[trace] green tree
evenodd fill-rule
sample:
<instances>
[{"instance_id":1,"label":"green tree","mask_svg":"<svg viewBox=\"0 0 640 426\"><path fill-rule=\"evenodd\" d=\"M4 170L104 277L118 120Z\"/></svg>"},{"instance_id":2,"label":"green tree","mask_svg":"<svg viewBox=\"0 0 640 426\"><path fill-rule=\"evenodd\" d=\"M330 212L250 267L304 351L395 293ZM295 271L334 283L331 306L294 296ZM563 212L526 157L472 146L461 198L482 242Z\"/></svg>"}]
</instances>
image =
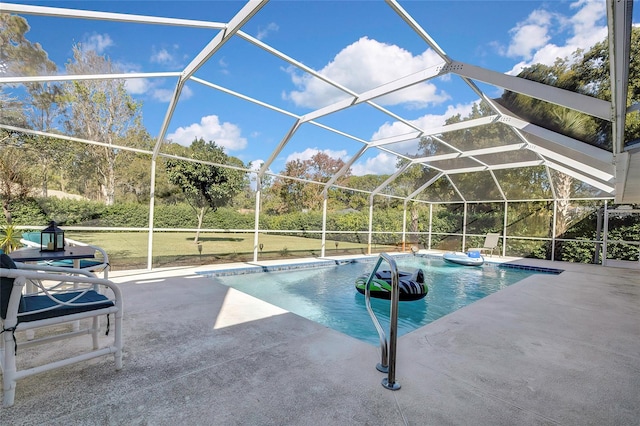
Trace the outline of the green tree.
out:
<instances>
[{"instance_id":1,"label":"green tree","mask_svg":"<svg viewBox=\"0 0 640 426\"><path fill-rule=\"evenodd\" d=\"M32 162L23 149L18 146L7 145L6 142L11 136L5 135L0 146L0 198L6 223L11 225L12 221L11 205L13 201L27 198L34 185ZM23 135L13 135L13 138L19 138Z\"/></svg>"},{"instance_id":2,"label":"green tree","mask_svg":"<svg viewBox=\"0 0 640 426\"><path fill-rule=\"evenodd\" d=\"M0 14L0 70L9 75L35 76L40 75L56 75L57 67L54 62L49 59L47 52L43 50L40 44L30 42L26 36L30 28L27 21L20 16L8 14ZM60 116L57 104L60 94L60 86L55 83L43 83L31 82L22 84L26 90L26 96L22 97L19 102L15 99L10 103L8 95L4 94L4 101L0 101L3 123L45 131L51 130L54 121ZM59 158L65 147L65 143L51 138L41 137L34 137L29 139L29 144L24 146L25 149L33 149L32 154L36 154L34 158L40 165L39 170L34 170L40 177L43 195L46 196L48 178L51 165L59 163ZM4 90L4 86L0 90Z\"/></svg>"},{"instance_id":3,"label":"green tree","mask_svg":"<svg viewBox=\"0 0 640 426\"><path fill-rule=\"evenodd\" d=\"M199 162L175 159L171 158L166 160L165 165L169 181L180 188L189 204L197 215L197 230L194 242L198 242L204 216L210 211L214 211L230 202L236 194L246 186L246 175L243 171L223 166L228 165L236 167L244 167L243 162L235 157L228 156L222 147L217 146L214 142L206 142L201 138L195 140L188 149L183 150L176 146L169 147L167 151L183 151L184 158L190 158Z\"/></svg>"},{"instance_id":4,"label":"green tree","mask_svg":"<svg viewBox=\"0 0 640 426\"><path fill-rule=\"evenodd\" d=\"M81 80L65 83L63 93L66 110L65 126L71 135L106 144L101 146L95 145L84 145L84 164L90 164L97 174L101 197L108 206L115 202L116 186L116 161L122 151L112 147L112 145L123 145L129 132L141 126L141 105L132 99L126 90L124 80L106 79L104 80ZM83 49L81 45L75 45L73 49L73 58L65 65L69 74L110 74L120 72L108 57L98 55L95 51Z\"/></svg>"},{"instance_id":5,"label":"green tree","mask_svg":"<svg viewBox=\"0 0 640 426\"><path fill-rule=\"evenodd\" d=\"M280 196L280 213L295 211L302 209L317 210L322 205L323 197L322 192L325 186L318 184L311 184L304 181L282 177L277 177L271 189ZM297 159L287 162L282 173L285 176L317 182L328 182L333 176L339 172L344 165L344 160L333 158L322 152L318 152L309 159L304 160ZM339 180L338 183L348 179L351 171L347 171Z\"/></svg>"}]
</instances>

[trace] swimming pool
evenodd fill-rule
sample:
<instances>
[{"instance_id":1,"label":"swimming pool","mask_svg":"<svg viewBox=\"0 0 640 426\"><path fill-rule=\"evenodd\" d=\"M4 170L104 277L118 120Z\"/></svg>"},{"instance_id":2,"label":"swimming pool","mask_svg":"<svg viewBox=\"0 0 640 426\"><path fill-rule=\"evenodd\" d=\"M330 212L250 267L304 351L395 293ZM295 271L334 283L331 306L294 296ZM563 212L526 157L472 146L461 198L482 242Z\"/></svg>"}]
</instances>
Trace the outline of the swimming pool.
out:
<instances>
[{"instance_id":1,"label":"swimming pool","mask_svg":"<svg viewBox=\"0 0 640 426\"><path fill-rule=\"evenodd\" d=\"M379 341L377 333L365 305L364 297L355 290L354 281L359 275L371 272L375 261L355 261L348 264L277 272L266 272L212 277L216 282L231 287L316 322L366 342L376 345ZM423 268L429 289L428 295L420 301L399 302L398 335L399 337L535 273L552 273L503 267L499 265L486 263L481 267L469 267L446 264L440 257L400 256L395 259L400 270ZM388 331L389 311L389 301L371 298L371 305L384 329ZM379 269L389 269L384 261Z\"/></svg>"}]
</instances>

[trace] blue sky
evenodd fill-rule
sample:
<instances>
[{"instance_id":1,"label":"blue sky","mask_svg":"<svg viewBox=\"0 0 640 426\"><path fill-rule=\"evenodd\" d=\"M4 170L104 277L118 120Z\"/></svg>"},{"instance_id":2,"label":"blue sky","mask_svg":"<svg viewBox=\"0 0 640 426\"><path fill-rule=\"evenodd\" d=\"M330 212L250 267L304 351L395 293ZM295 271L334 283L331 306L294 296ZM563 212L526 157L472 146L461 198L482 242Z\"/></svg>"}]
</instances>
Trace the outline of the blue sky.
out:
<instances>
[{"instance_id":1,"label":"blue sky","mask_svg":"<svg viewBox=\"0 0 640 426\"><path fill-rule=\"evenodd\" d=\"M350 89L361 92L436 65L442 62L435 52L382 1L271 1L243 27L243 31ZM586 49L607 37L605 1L512 1L406 1L399 3L452 59L511 74L532 63L552 64L556 57L566 57L579 48ZM150 72L181 71L216 34L215 30L24 15L32 27L27 37L43 46L62 73L75 42L109 56L123 72ZM195 82L188 82L184 89L166 135L168 139L187 145L196 137L212 140L225 147L227 153L255 165L268 158L295 121L291 116L258 106ZM194 76L298 115L305 114L344 98L344 94L236 36L218 51ZM444 76L376 100L378 104L424 128L438 127L452 114L467 115L478 96L456 76ZM222 22L228 22L245 4L238 1L27 1L19 3L53 7L72 8ZM270 167L278 173L290 159L311 157L318 150L348 160L363 144L320 127L306 124L300 129ZM318 122L367 141L407 133L410 129L390 116L365 104L320 118ZM176 78L127 80L127 88L133 97L143 102L144 123L151 135L157 136L176 83ZM371 150L352 167L354 174L393 173L397 158L386 152ZM480 86L491 97L499 96L501 91L495 88ZM634 23L640 22L637 9L634 13Z\"/></svg>"}]
</instances>

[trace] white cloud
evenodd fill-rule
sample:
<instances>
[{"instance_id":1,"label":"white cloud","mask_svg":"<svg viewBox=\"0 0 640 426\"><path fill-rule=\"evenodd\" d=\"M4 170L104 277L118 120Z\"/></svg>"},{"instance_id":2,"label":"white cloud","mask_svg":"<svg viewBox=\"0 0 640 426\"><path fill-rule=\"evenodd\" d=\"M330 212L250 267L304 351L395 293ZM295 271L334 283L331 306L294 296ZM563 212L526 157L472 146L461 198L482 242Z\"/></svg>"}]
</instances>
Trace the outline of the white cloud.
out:
<instances>
[{"instance_id":1,"label":"white cloud","mask_svg":"<svg viewBox=\"0 0 640 426\"><path fill-rule=\"evenodd\" d=\"M113 46L114 43L109 34L100 34L94 33L85 37L85 41L82 43L83 49L88 50L93 50L98 54L102 54L109 47Z\"/></svg>"},{"instance_id":2,"label":"white cloud","mask_svg":"<svg viewBox=\"0 0 640 426\"><path fill-rule=\"evenodd\" d=\"M397 160L396 156L381 151L377 156L366 159L364 162L356 162L351 169L354 176L361 176L369 174L373 174L377 175L384 174L392 174L397 170L396 166Z\"/></svg>"},{"instance_id":3,"label":"white cloud","mask_svg":"<svg viewBox=\"0 0 640 426\"><path fill-rule=\"evenodd\" d=\"M154 45L151 49L151 53L149 59L149 63L159 64L159 65L169 69L180 69L184 67L184 61L189 59L185 55L180 52L180 45L175 43L170 45L159 47Z\"/></svg>"},{"instance_id":4,"label":"white cloud","mask_svg":"<svg viewBox=\"0 0 640 426\"><path fill-rule=\"evenodd\" d=\"M164 83L158 80L154 80L143 78L138 78L134 79L125 79L125 87L128 93L132 95L147 95L154 100L165 103L170 102L175 90L174 88L163 88L159 86ZM188 86L184 86L181 92L180 100L185 100L190 99L193 95L193 91Z\"/></svg>"},{"instance_id":5,"label":"white cloud","mask_svg":"<svg viewBox=\"0 0 640 426\"><path fill-rule=\"evenodd\" d=\"M220 67L220 72L225 75L229 75L230 73L229 68L228 70L229 65L227 61L226 62L226 58L223 57L218 60L218 64Z\"/></svg>"},{"instance_id":6,"label":"white cloud","mask_svg":"<svg viewBox=\"0 0 640 426\"><path fill-rule=\"evenodd\" d=\"M301 152L295 152L287 156L286 162L297 160L303 161L311 159L315 155L320 152L325 154L334 159L338 158L346 161L349 157L346 150L341 150L337 151L328 149L322 150L315 148L308 148Z\"/></svg>"},{"instance_id":7,"label":"white cloud","mask_svg":"<svg viewBox=\"0 0 640 426\"><path fill-rule=\"evenodd\" d=\"M154 47L150 60L150 62L154 63L165 64L169 64L173 62L174 58L172 54L170 53L165 49L155 50L155 48Z\"/></svg>"},{"instance_id":8,"label":"white cloud","mask_svg":"<svg viewBox=\"0 0 640 426\"><path fill-rule=\"evenodd\" d=\"M527 25L520 27L514 35L511 43L506 54L511 57L518 57L531 58L533 52L543 46L549 41L548 28L534 25Z\"/></svg>"},{"instance_id":9,"label":"white cloud","mask_svg":"<svg viewBox=\"0 0 640 426\"><path fill-rule=\"evenodd\" d=\"M474 102L466 104L449 105L444 113L440 115L432 114L428 114L411 121L411 123L416 125L419 129L427 130L438 127L443 126L447 119L458 114L462 117L466 117L471 113ZM416 131L414 129L400 122L384 123L371 137L372 141L378 140L405 134Z\"/></svg>"},{"instance_id":10,"label":"white cloud","mask_svg":"<svg viewBox=\"0 0 640 426\"><path fill-rule=\"evenodd\" d=\"M152 98L158 101L163 102L170 102L171 99L176 89L170 89L151 87L148 89ZM188 86L184 86L181 92L180 96L180 100L187 100L193 96L193 92Z\"/></svg>"},{"instance_id":11,"label":"white cloud","mask_svg":"<svg viewBox=\"0 0 640 426\"><path fill-rule=\"evenodd\" d=\"M569 20L573 30L574 36L568 40L568 44L584 48L589 48L599 42L603 41L607 35L606 18L606 11L605 2L581 1L572 4L572 8L579 8L578 12Z\"/></svg>"},{"instance_id":12,"label":"white cloud","mask_svg":"<svg viewBox=\"0 0 640 426\"><path fill-rule=\"evenodd\" d=\"M319 71L324 76L356 92L363 92L408 75L442 63L442 59L431 49L425 50L422 54L415 56L400 47L379 42L365 37L363 37L338 53L332 61ZM285 94L284 97L293 101L296 105L312 108L319 108L343 99L347 96L341 91L307 74L303 75L296 74L290 69L292 81L298 89ZM439 104L449 99L449 95L437 89L433 84L427 82L412 87L406 90L378 99L381 104L388 105L407 103L415 107Z\"/></svg>"},{"instance_id":13,"label":"white cloud","mask_svg":"<svg viewBox=\"0 0 640 426\"><path fill-rule=\"evenodd\" d=\"M137 78L139 79L129 79L125 80L125 88L129 94L137 95L138 94L144 94L149 90L150 84L148 79Z\"/></svg>"},{"instance_id":14,"label":"white cloud","mask_svg":"<svg viewBox=\"0 0 640 426\"><path fill-rule=\"evenodd\" d=\"M219 117L214 115L202 117L200 123L194 123L186 127L180 127L174 132L166 136L168 139L185 146L189 146L196 138L202 138L206 141L214 141L218 146L222 146L227 150L232 151L241 150L245 148L247 144L247 140L241 136L241 130L237 125L226 122L220 123Z\"/></svg>"},{"instance_id":15,"label":"white cloud","mask_svg":"<svg viewBox=\"0 0 640 426\"><path fill-rule=\"evenodd\" d=\"M259 28L256 38L259 40L263 40L267 37L269 33L280 30L279 29L279 27L276 23L272 22L268 24L266 28Z\"/></svg>"},{"instance_id":16,"label":"white cloud","mask_svg":"<svg viewBox=\"0 0 640 426\"><path fill-rule=\"evenodd\" d=\"M558 14L552 14L542 9L532 12L526 20L518 24L511 30L512 40L508 47L503 53L511 57L522 58L522 61L515 65L507 74L517 75L522 69L537 63L548 65L553 65L556 59L570 57L578 49L587 50L595 44L605 39L607 35L605 2L601 1L578 0L569 6L577 12L569 17ZM553 36L565 32L569 33L563 45L549 43Z\"/></svg>"}]
</instances>

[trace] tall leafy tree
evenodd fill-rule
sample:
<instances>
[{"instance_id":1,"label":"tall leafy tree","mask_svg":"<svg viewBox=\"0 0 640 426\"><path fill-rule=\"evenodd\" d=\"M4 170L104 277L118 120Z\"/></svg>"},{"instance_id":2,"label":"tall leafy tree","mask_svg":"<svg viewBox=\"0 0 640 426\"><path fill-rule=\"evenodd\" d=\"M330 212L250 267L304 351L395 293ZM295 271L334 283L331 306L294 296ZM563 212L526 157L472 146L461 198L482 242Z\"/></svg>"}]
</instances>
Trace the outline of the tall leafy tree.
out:
<instances>
[{"instance_id":1,"label":"tall leafy tree","mask_svg":"<svg viewBox=\"0 0 640 426\"><path fill-rule=\"evenodd\" d=\"M21 147L24 143L25 135L14 133L15 134L0 136L0 199L5 220L7 224L12 224L12 217L11 204L16 201L27 198L34 186L34 181L33 164L30 158Z\"/></svg>"},{"instance_id":2,"label":"tall leafy tree","mask_svg":"<svg viewBox=\"0 0 640 426\"><path fill-rule=\"evenodd\" d=\"M582 88L584 93L606 100L611 98L610 86L608 40L603 40L584 53L582 59L571 64L571 72L576 80L576 85ZM627 107L640 102L640 27L634 26L631 33L629 73L627 99ZM626 118L625 129L626 142L637 141L640 137L640 114L628 114ZM603 120L596 122L598 126L597 133L603 138L608 138L611 131L609 122Z\"/></svg>"},{"instance_id":3,"label":"tall leafy tree","mask_svg":"<svg viewBox=\"0 0 640 426\"><path fill-rule=\"evenodd\" d=\"M280 208L280 213L290 212L302 209L318 209L322 204L323 197L322 192L324 188L322 185L314 184L310 184L306 182L282 177L278 177L274 182L272 190L279 195L281 201ZM306 160L295 159L290 161L285 164L285 168L282 174L286 176L318 182L328 182L334 175L338 173L345 164L343 160L334 158L322 152L318 152L310 158ZM350 177L350 170L340 178L341 181Z\"/></svg>"},{"instance_id":4,"label":"tall leafy tree","mask_svg":"<svg viewBox=\"0 0 640 426\"><path fill-rule=\"evenodd\" d=\"M141 126L141 105L128 94L123 80L107 79L103 80L87 80L67 82L64 86L64 98L66 109L65 126L71 135L106 144L106 146L85 146L86 162L91 164L97 174L101 195L107 205L111 205L115 202L116 186L116 163L121 151L109 145L123 144L129 131ZM99 55L94 51L85 49L79 44L73 47L73 57L66 65L67 71L72 74L110 74L120 72L108 57Z\"/></svg>"},{"instance_id":5,"label":"tall leafy tree","mask_svg":"<svg viewBox=\"0 0 640 426\"><path fill-rule=\"evenodd\" d=\"M200 162L167 158L165 165L169 181L179 187L184 194L187 201L197 215L197 230L194 242L198 242L204 217L210 211L214 211L230 202L236 194L246 186L246 175L243 171L221 166L222 165L229 165L237 167L244 167L243 162L235 157L228 156L222 147L218 146L213 142L206 142L201 138L194 140L189 149L182 153L183 156ZM167 150L181 150L175 145Z\"/></svg>"},{"instance_id":6,"label":"tall leafy tree","mask_svg":"<svg viewBox=\"0 0 640 426\"><path fill-rule=\"evenodd\" d=\"M26 36L30 28L25 18L16 15L6 14L0 14L0 74L29 76L42 75L56 75L57 67L40 44L30 42ZM60 94L60 86L55 83L43 83L31 82L23 85L26 90L26 96L21 96L20 101L8 102L6 95L1 107L3 122L23 127L28 127L38 130L47 131L54 127L54 123L58 120L60 114L57 105ZM40 178L43 195L46 196L48 178L51 172L51 165L59 163L61 155L66 151L66 144L53 138L34 137L29 139L29 144L22 147L31 150L40 166L35 172ZM16 109L21 108L20 119L16 120Z\"/></svg>"}]
</instances>

